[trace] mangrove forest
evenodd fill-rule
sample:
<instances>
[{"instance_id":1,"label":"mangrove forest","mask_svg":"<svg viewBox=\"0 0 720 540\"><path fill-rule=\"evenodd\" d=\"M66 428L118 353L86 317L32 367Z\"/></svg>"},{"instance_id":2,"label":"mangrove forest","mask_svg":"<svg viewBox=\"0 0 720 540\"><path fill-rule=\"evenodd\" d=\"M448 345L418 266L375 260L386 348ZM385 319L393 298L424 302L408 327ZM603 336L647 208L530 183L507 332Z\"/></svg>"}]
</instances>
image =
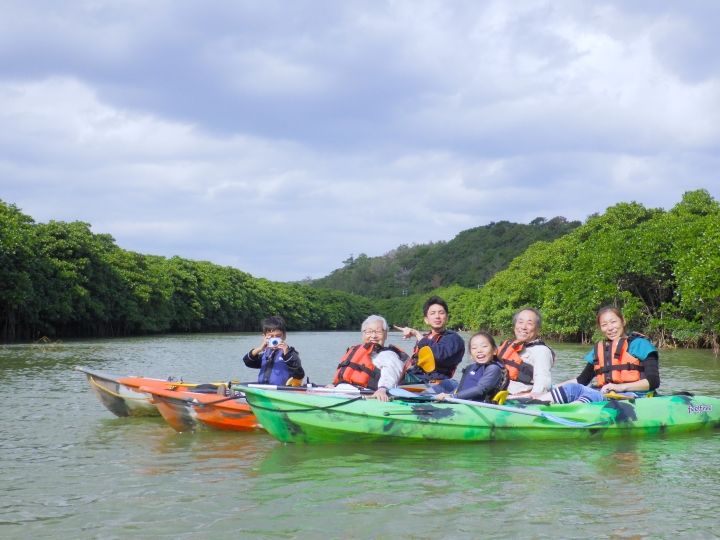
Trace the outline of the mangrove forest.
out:
<instances>
[{"instance_id":1,"label":"mangrove forest","mask_svg":"<svg viewBox=\"0 0 720 540\"><path fill-rule=\"evenodd\" d=\"M503 221L464 231L451 241L400 247L384 255L351 257L325 278L285 284L254 277L238 269L182 258L140 254L120 248L109 234L94 234L86 222L36 222L12 204L0 202L0 325L2 341L32 341L41 338L142 335L149 333L255 331L264 316L281 313L292 330L357 329L366 316L374 312L384 315L391 324L422 326L421 306L430 293L445 297L450 307L452 328L509 334L513 312L525 306L536 306L544 316L543 337L556 340L588 342L596 338L594 316L602 305L621 306L633 330L644 333L660 346L711 347L718 352L720 327L720 206L705 189L687 192L672 209L646 208L637 202L619 203L583 222L539 218L526 225Z\"/></svg>"}]
</instances>

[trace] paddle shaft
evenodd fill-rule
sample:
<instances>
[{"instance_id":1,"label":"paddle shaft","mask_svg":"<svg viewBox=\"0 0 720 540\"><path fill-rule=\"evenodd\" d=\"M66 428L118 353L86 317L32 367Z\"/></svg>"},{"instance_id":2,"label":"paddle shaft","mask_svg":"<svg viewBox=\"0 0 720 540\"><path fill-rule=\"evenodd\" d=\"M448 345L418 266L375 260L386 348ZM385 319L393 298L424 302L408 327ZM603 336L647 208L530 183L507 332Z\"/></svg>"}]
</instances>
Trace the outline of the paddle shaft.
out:
<instances>
[{"instance_id":1,"label":"paddle shaft","mask_svg":"<svg viewBox=\"0 0 720 540\"><path fill-rule=\"evenodd\" d=\"M157 395L161 398L169 398L175 401L181 401L193 405L203 407L208 405L212 405L232 400L244 399L244 394L240 395L227 396L211 402L203 402L194 397L192 392L178 392L177 395L169 396L160 395L155 393L151 387L139 387L140 391L150 393L150 394Z\"/></svg>"},{"instance_id":2,"label":"paddle shaft","mask_svg":"<svg viewBox=\"0 0 720 540\"><path fill-rule=\"evenodd\" d=\"M326 393L357 394L370 395L374 394L375 390L355 388L341 388L333 387L329 388L318 386L296 386L274 385L255 383L250 383L243 385L251 388L255 388L267 390L296 391Z\"/></svg>"},{"instance_id":3,"label":"paddle shaft","mask_svg":"<svg viewBox=\"0 0 720 540\"><path fill-rule=\"evenodd\" d=\"M416 399L419 397L423 397L429 400L434 400L439 403L447 402L467 405L476 407L489 408L502 411L521 414L538 417L544 417L544 413L537 411L531 411L519 408L499 405L482 402L461 399L457 398L447 397L441 401L436 400L434 395L421 396L417 396L398 388L390 389L390 394L395 397L399 397L402 399Z\"/></svg>"},{"instance_id":4,"label":"paddle shaft","mask_svg":"<svg viewBox=\"0 0 720 540\"><path fill-rule=\"evenodd\" d=\"M474 401L448 397L443 400L448 402L468 405L477 407L488 408L508 412L538 417L544 417L544 413L539 411L526 410L520 408L505 406L487 403Z\"/></svg>"},{"instance_id":5,"label":"paddle shaft","mask_svg":"<svg viewBox=\"0 0 720 540\"><path fill-rule=\"evenodd\" d=\"M446 401L478 407L487 408L518 414L539 417L549 421L555 423L568 427L579 428L588 428L606 424L608 421L590 422L580 422L557 416L547 412L528 410L519 408L493 404L466 400L455 398L445 398Z\"/></svg>"}]
</instances>

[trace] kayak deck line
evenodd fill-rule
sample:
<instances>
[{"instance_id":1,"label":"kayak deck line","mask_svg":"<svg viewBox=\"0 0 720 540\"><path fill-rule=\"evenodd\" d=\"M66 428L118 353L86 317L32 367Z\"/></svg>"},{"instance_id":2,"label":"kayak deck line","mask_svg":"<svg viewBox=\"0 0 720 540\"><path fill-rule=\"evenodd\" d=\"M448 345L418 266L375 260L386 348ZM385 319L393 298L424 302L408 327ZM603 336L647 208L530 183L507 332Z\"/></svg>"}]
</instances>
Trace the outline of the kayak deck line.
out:
<instances>
[{"instance_id":1,"label":"kayak deck line","mask_svg":"<svg viewBox=\"0 0 720 540\"><path fill-rule=\"evenodd\" d=\"M365 396L357 396L359 397L352 398L342 402L322 407L313 407L293 410L287 409L282 410L283 413L296 413L311 412L327 410L332 409L355 402L359 400L365 400ZM256 408L271 411L273 411L277 409L263 407L258 405L251 405L252 408Z\"/></svg>"},{"instance_id":2,"label":"kayak deck line","mask_svg":"<svg viewBox=\"0 0 720 540\"><path fill-rule=\"evenodd\" d=\"M388 393L395 398L416 401L420 400L425 402L432 401L439 403L445 402L479 408L485 408L512 413L540 417L555 423L572 427L592 427L606 424L606 421L594 422L579 422L552 414L548 412L535 410L527 410L521 407L515 407L493 403L482 402L449 397L442 400L437 400L435 395L417 395L399 388L391 388ZM551 406L548 402L547 407Z\"/></svg>"}]
</instances>

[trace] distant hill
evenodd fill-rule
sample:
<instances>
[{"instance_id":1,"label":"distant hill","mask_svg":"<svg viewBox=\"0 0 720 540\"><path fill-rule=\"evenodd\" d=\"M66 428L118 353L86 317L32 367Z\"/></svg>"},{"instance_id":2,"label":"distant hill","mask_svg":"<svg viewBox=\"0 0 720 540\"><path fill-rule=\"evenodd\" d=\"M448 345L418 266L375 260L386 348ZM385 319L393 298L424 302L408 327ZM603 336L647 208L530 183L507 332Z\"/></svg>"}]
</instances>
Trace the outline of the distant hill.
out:
<instances>
[{"instance_id":1,"label":"distant hill","mask_svg":"<svg viewBox=\"0 0 720 540\"><path fill-rule=\"evenodd\" d=\"M523 253L529 246L538 241L550 242L573 231L580 225L579 221L568 222L564 217L559 216L549 220L539 217L527 225L503 221L463 231L450 241L408 246L402 245L381 256L368 257L365 253L342 262L344 266L332 272L328 276L309 282L312 287L334 289L368 297L382 299L427 292L437 288L455 285L471 288L475 288L487 282L498 272L507 268L512 260Z\"/></svg>"}]
</instances>

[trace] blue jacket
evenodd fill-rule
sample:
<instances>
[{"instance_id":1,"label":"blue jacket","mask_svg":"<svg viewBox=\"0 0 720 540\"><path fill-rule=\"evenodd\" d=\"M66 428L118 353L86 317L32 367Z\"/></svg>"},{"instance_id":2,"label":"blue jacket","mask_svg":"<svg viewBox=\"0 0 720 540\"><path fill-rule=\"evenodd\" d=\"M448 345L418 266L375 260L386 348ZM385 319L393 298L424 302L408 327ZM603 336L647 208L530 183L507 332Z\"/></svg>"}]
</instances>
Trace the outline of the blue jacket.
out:
<instances>
[{"instance_id":1,"label":"blue jacket","mask_svg":"<svg viewBox=\"0 0 720 540\"><path fill-rule=\"evenodd\" d=\"M461 399L465 399L479 401L490 401L498 391L502 390L503 385L509 381L508 377L503 377L504 365L496 359L486 364L475 363L465 368L463 372L463 376L454 397Z\"/></svg>"},{"instance_id":2,"label":"blue jacket","mask_svg":"<svg viewBox=\"0 0 720 540\"><path fill-rule=\"evenodd\" d=\"M456 368L462 361L465 353L465 344L462 338L455 332L451 330L444 330L437 341L426 336L419 340L416 345L415 352L423 347L428 346L433 353L436 366L435 371L429 374L421 368L417 366L410 368L407 372L423 380L436 380L451 379Z\"/></svg>"},{"instance_id":3,"label":"blue jacket","mask_svg":"<svg viewBox=\"0 0 720 540\"><path fill-rule=\"evenodd\" d=\"M284 357L281 349L266 349L262 355L252 356L252 350L242 359L247 367L260 369L257 382L262 384L285 385L290 378L301 379L306 375L301 365L299 354L293 347L290 346L287 357Z\"/></svg>"}]
</instances>

